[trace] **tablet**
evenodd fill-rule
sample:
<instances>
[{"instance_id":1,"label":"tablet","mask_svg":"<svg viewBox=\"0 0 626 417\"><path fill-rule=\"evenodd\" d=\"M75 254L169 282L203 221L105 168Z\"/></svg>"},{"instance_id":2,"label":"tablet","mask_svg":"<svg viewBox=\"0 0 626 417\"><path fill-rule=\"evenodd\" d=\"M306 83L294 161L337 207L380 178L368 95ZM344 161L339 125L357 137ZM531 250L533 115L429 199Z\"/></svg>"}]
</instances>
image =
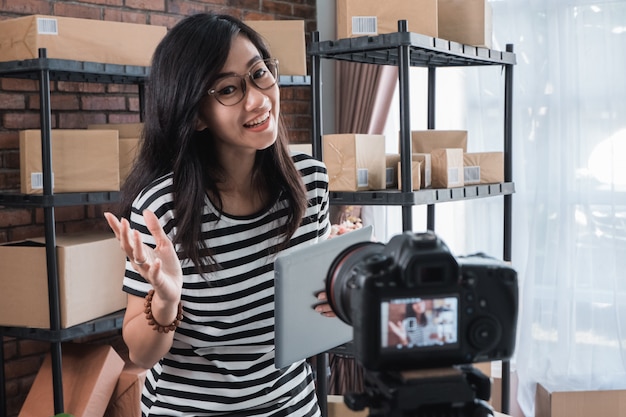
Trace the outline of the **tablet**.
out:
<instances>
[{"instance_id":1,"label":"tablet","mask_svg":"<svg viewBox=\"0 0 626 417\"><path fill-rule=\"evenodd\" d=\"M359 242L372 241L372 226L367 226L288 253L278 255L274 263L275 273L275 364L277 368L285 367L296 361L308 358L348 342L352 340L352 328L336 317L325 317L314 311L314 305L318 303L316 295L325 289L325 281L328 270L332 262L341 251Z\"/></svg>"}]
</instances>

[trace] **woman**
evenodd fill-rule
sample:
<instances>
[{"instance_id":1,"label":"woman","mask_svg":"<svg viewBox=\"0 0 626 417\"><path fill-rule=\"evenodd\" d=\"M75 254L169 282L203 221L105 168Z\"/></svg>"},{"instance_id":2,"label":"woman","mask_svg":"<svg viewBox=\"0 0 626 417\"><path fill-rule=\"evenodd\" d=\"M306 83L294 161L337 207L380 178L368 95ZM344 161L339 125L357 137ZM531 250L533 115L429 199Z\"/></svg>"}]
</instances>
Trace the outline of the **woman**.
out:
<instances>
[{"instance_id":1,"label":"woman","mask_svg":"<svg viewBox=\"0 0 626 417\"><path fill-rule=\"evenodd\" d=\"M226 15L200 14L188 17L171 29L156 49L148 79L142 145L134 167L122 190L122 220L107 212L106 217L128 258L123 288L129 295L122 331L132 362L149 369L142 397L142 416L210 416L228 414L240 416L319 416L311 370L304 360L281 370L274 367L273 261L278 252L308 245L328 237L328 178L323 164L305 155L289 156L288 141L279 116L279 90L277 84L277 65L259 35L239 20Z\"/></svg>"}]
</instances>

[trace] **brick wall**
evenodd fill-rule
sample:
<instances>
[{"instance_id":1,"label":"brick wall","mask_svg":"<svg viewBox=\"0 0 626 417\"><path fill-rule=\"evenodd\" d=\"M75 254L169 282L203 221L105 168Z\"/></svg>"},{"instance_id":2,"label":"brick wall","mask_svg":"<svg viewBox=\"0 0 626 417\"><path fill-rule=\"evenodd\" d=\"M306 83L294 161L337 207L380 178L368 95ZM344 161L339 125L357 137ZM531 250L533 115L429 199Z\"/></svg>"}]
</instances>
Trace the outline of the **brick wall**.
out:
<instances>
[{"instance_id":1,"label":"brick wall","mask_svg":"<svg viewBox=\"0 0 626 417\"><path fill-rule=\"evenodd\" d=\"M158 25L171 27L184 16L198 12L217 10L250 20L271 19L305 19L308 41L310 31L315 30L315 0L195 0L88 0L71 2L58 0L1 0L0 5L0 19L8 19L33 14L54 15ZM139 122L137 86L64 82L52 82L51 86L52 128L85 128L91 123ZM39 97L36 81L0 78L0 193L20 190L19 166L18 129L39 128ZM16 417L49 345L44 342L4 337L4 359L8 417ZM281 109L292 134L292 141L296 143L310 142L310 87L290 87L281 89ZM4 207L0 205L0 243L44 235L42 209ZM55 209L56 227L57 233L68 233L90 229L107 229L101 213L111 207L94 206L60 207ZM118 331L84 340L88 342L107 342L124 349ZM0 265L0 281L14 278L3 276Z\"/></svg>"}]
</instances>

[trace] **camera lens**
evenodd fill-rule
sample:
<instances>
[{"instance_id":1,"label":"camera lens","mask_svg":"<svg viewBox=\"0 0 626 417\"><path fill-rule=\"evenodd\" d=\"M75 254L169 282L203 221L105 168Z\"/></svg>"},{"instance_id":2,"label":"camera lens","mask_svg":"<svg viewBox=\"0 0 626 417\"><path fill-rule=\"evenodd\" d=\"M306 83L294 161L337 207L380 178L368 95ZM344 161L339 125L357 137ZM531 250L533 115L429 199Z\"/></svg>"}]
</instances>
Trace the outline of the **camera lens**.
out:
<instances>
[{"instance_id":1,"label":"camera lens","mask_svg":"<svg viewBox=\"0 0 626 417\"><path fill-rule=\"evenodd\" d=\"M351 315L351 302L352 292L358 284L357 281L358 277L364 273L369 275L371 271L380 269L384 264L385 260L381 253L384 249L384 245L380 243L368 242L362 242L354 245L341 252L334 260L329 269L326 280L326 292L330 306L338 317L347 324L352 325L353 321Z\"/></svg>"}]
</instances>

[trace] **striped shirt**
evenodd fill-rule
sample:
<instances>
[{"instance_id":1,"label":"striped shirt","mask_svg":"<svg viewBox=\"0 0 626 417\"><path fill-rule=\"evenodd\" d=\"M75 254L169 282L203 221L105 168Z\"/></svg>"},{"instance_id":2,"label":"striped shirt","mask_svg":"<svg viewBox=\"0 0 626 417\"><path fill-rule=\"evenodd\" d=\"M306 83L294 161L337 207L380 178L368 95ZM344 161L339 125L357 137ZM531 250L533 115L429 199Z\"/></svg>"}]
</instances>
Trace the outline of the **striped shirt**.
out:
<instances>
[{"instance_id":1,"label":"striped shirt","mask_svg":"<svg viewBox=\"0 0 626 417\"><path fill-rule=\"evenodd\" d=\"M147 374L141 405L143 416L207 416L230 415L240 416L307 417L320 415L311 371L307 362L300 361L281 369L274 367L274 256L267 250L279 243L278 226L286 222L288 201L281 195L269 209L253 216L237 217L218 212L207 197L204 208L202 228L203 238L220 266L219 270L200 276L190 260L182 258L183 280L182 299L184 319L175 333L172 348ZM325 165L305 154L294 154L292 158L306 186L308 207L299 228L291 238L289 251L326 239L330 232L328 213L328 179ZM145 209L153 210L170 239L175 235L172 186L172 175L167 175L155 181L140 194L132 205L131 226L139 231L145 243L154 247L154 240L148 232L141 214ZM143 298L151 287L127 262L123 290Z\"/></svg>"}]
</instances>

